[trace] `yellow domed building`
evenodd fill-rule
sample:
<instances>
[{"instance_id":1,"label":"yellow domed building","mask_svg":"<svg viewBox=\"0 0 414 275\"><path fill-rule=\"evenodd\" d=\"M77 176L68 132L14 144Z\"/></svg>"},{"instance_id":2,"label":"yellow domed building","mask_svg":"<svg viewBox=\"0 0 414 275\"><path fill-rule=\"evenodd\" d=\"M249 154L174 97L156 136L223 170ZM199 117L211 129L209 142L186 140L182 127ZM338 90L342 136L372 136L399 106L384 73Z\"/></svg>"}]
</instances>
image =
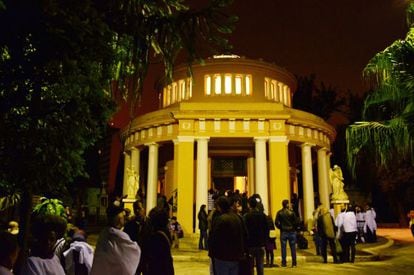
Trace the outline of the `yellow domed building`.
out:
<instances>
[{"instance_id":1,"label":"yellow domed building","mask_svg":"<svg viewBox=\"0 0 414 275\"><path fill-rule=\"evenodd\" d=\"M124 201L128 204L134 201L139 182L145 193L147 211L156 206L158 193L174 198L176 215L184 230L188 233L195 232L196 214L201 205L208 203L208 190L212 188L222 190L239 190L250 195L256 193L261 196L265 212L274 216L281 207L282 199L291 199L291 194L300 192L302 197L301 210L303 220L309 220L315 207L313 198L317 196L324 205L329 206L330 186L329 182L330 150L336 134L335 129L318 116L292 108L292 99L296 86L295 77L283 68L258 60L253 60L232 55L209 58L202 64L193 65L191 78L186 66L176 67L173 76L173 82L164 85L160 94L158 110L136 117L122 132L124 143L124 193L127 197Z\"/></svg>"}]
</instances>

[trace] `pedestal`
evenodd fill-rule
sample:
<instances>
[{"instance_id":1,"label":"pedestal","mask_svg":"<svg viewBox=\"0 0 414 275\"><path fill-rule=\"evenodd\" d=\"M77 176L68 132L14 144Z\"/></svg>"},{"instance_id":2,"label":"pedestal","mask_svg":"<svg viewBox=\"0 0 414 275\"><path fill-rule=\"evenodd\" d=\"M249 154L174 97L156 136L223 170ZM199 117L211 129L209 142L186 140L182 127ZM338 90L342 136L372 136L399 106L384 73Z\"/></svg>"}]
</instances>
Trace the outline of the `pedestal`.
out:
<instances>
[{"instance_id":1,"label":"pedestal","mask_svg":"<svg viewBox=\"0 0 414 275\"><path fill-rule=\"evenodd\" d=\"M341 209L349 204L350 201L348 200L333 200L335 201L331 201L331 204L333 205L334 211L334 213L335 219L340 212L341 214Z\"/></svg>"},{"instance_id":2,"label":"pedestal","mask_svg":"<svg viewBox=\"0 0 414 275\"><path fill-rule=\"evenodd\" d=\"M133 203L138 199L131 199L125 198L121 201L124 203L124 208L126 208L130 210L131 210L132 215L134 213L133 208Z\"/></svg>"}]
</instances>

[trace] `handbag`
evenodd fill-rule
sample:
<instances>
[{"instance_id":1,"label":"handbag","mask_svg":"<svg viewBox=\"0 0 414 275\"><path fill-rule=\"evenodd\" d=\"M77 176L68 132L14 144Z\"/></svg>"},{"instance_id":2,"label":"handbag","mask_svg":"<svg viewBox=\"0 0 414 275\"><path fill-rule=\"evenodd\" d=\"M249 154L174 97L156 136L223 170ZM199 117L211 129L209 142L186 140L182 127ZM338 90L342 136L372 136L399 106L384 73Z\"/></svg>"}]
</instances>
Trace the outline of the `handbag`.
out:
<instances>
[{"instance_id":1,"label":"handbag","mask_svg":"<svg viewBox=\"0 0 414 275\"><path fill-rule=\"evenodd\" d=\"M276 238L277 234L276 236L276 230L270 230L269 233L269 238Z\"/></svg>"},{"instance_id":2,"label":"handbag","mask_svg":"<svg viewBox=\"0 0 414 275\"><path fill-rule=\"evenodd\" d=\"M254 260L253 256L247 253L246 253L244 257L239 262L239 275L253 275L254 273Z\"/></svg>"},{"instance_id":3,"label":"handbag","mask_svg":"<svg viewBox=\"0 0 414 275\"><path fill-rule=\"evenodd\" d=\"M343 252L342 247L339 240L336 238L335 239L335 247L336 253L340 254L341 253Z\"/></svg>"}]
</instances>

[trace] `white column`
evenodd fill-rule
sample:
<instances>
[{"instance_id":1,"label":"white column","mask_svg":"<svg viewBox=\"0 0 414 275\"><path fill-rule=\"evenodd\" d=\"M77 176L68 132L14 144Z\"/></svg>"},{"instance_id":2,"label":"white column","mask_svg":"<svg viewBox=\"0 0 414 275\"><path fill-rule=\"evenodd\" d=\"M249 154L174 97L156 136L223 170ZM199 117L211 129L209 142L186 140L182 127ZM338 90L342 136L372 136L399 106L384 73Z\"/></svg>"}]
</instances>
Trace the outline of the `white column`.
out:
<instances>
[{"instance_id":1,"label":"white column","mask_svg":"<svg viewBox=\"0 0 414 275\"><path fill-rule=\"evenodd\" d=\"M255 192L255 171L254 166L255 162L254 157L250 156L247 159L247 166L248 172L247 170L248 178L248 195L250 196L254 194Z\"/></svg>"},{"instance_id":2,"label":"white column","mask_svg":"<svg viewBox=\"0 0 414 275\"><path fill-rule=\"evenodd\" d=\"M324 148L320 148L317 152L318 172L318 179L319 195L320 201L324 206L325 207L329 209L329 180L327 166L326 164L327 148L323 147Z\"/></svg>"},{"instance_id":3,"label":"white column","mask_svg":"<svg viewBox=\"0 0 414 275\"><path fill-rule=\"evenodd\" d=\"M313 219L314 203L314 193L313 182L312 163L312 159L311 150L312 144L306 143L301 145L302 159L302 175L304 203L304 221L306 225L308 223L309 219Z\"/></svg>"},{"instance_id":4,"label":"white column","mask_svg":"<svg viewBox=\"0 0 414 275\"><path fill-rule=\"evenodd\" d=\"M148 157L148 167L147 190L147 197L146 208L147 214L148 214L150 210L156 206L157 200L157 192L158 170L158 146L160 146L156 143L148 143L150 144L145 144L147 145L149 150Z\"/></svg>"},{"instance_id":5,"label":"white column","mask_svg":"<svg viewBox=\"0 0 414 275\"><path fill-rule=\"evenodd\" d=\"M197 160L196 195L196 212L197 214L202 204L208 205L208 143L209 137L200 137L196 139L197 141ZM198 219L196 219L196 233L198 228Z\"/></svg>"},{"instance_id":6,"label":"white column","mask_svg":"<svg viewBox=\"0 0 414 275\"><path fill-rule=\"evenodd\" d=\"M269 210L268 205L268 182L267 167L267 163L266 144L267 138L263 137L254 138L255 142L255 187L256 193L260 195L262 199L263 206L266 214Z\"/></svg>"},{"instance_id":7,"label":"white column","mask_svg":"<svg viewBox=\"0 0 414 275\"><path fill-rule=\"evenodd\" d=\"M129 171L131 164L131 155L129 151L125 151L124 154L124 166L123 183L123 196L127 195L128 189L128 179Z\"/></svg>"}]
</instances>

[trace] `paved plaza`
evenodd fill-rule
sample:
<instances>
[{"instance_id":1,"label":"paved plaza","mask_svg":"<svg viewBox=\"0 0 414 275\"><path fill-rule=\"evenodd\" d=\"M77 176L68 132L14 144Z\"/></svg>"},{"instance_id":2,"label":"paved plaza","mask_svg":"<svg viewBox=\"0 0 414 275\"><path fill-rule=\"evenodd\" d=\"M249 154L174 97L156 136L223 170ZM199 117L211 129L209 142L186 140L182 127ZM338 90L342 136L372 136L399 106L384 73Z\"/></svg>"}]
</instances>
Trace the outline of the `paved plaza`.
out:
<instances>
[{"instance_id":1,"label":"paved plaza","mask_svg":"<svg viewBox=\"0 0 414 275\"><path fill-rule=\"evenodd\" d=\"M289 267L290 257L288 257L288 267L265 268L265 274L301 274L305 275L316 274L332 274L339 275L343 274L368 275L382 275L395 274L402 275L414 274L414 239L409 229L391 228L381 228L377 230L378 242L373 244L357 244L357 253L355 263L333 264L332 257L328 258L328 264L323 264L321 257L316 255L313 242L309 242L309 248L304 250L297 250L298 260L298 268L293 268ZM209 258L206 251L201 251L197 249L196 236L192 239L187 237L181 243L179 249L172 249L174 261L175 274L180 275L209 275ZM280 266L280 243L277 243L278 247L275 251L275 262ZM90 234L88 240L93 246L96 242L97 234Z\"/></svg>"},{"instance_id":2,"label":"paved plaza","mask_svg":"<svg viewBox=\"0 0 414 275\"><path fill-rule=\"evenodd\" d=\"M414 240L409 229L378 229L378 242L374 244L358 244L357 247L356 263L332 264L332 258L328 259L329 264L323 264L320 256L315 255L315 251L312 242L309 243L309 249L303 250L298 250L298 268L293 268L287 267L265 268L265 274L334 274L338 275L343 274L364 274L368 275L393 274L414 274ZM205 275L209 274L209 259L206 251L200 251L188 248L181 248L177 250L173 250L175 273L179 275ZM276 263L280 265L280 249L275 250ZM288 266L290 259L288 256Z\"/></svg>"}]
</instances>

